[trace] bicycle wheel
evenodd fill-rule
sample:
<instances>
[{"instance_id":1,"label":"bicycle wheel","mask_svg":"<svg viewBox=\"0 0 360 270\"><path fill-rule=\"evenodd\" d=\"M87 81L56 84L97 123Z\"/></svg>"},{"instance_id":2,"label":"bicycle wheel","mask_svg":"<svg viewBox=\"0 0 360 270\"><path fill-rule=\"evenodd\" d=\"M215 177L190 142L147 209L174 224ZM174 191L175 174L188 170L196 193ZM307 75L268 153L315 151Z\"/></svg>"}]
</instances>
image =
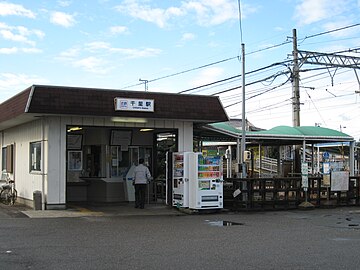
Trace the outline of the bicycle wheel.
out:
<instances>
[{"instance_id":1,"label":"bicycle wheel","mask_svg":"<svg viewBox=\"0 0 360 270\"><path fill-rule=\"evenodd\" d=\"M9 204L11 205L14 205L16 201L17 197L17 192L15 188L12 193L11 191L10 200Z\"/></svg>"},{"instance_id":2,"label":"bicycle wheel","mask_svg":"<svg viewBox=\"0 0 360 270\"><path fill-rule=\"evenodd\" d=\"M1 199L3 203L7 205L10 204L10 193L9 195L10 190L9 189L5 189L1 191L0 196Z\"/></svg>"}]
</instances>

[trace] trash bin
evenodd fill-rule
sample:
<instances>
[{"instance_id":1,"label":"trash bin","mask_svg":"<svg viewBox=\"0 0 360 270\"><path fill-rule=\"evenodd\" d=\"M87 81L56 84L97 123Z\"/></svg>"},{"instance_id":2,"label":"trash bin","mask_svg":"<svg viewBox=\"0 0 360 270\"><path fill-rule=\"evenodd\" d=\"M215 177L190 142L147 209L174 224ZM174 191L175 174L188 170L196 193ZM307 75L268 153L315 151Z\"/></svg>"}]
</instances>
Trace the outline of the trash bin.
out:
<instances>
[{"instance_id":1,"label":"trash bin","mask_svg":"<svg viewBox=\"0 0 360 270\"><path fill-rule=\"evenodd\" d=\"M34 210L42 210L42 192L38 190L37 190L33 192L33 198Z\"/></svg>"}]
</instances>

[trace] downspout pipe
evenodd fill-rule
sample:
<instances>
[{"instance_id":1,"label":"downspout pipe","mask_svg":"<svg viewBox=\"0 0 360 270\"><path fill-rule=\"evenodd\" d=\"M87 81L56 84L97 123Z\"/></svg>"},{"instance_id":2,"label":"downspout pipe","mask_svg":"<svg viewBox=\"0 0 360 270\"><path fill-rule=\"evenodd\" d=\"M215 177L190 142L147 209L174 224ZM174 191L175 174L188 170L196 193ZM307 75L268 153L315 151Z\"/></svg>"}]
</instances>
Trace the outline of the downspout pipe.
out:
<instances>
[{"instance_id":1,"label":"downspout pipe","mask_svg":"<svg viewBox=\"0 0 360 270\"><path fill-rule=\"evenodd\" d=\"M47 153L47 151L45 151L45 131L44 122L44 118L42 118L41 121L41 139L42 145L41 150L42 148L41 159L41 166L42 174L41 172L42 188L42 210L46 210L46 204L45 197L46 199L45 192L45 153Z\"/></svg>"}]
</instances>

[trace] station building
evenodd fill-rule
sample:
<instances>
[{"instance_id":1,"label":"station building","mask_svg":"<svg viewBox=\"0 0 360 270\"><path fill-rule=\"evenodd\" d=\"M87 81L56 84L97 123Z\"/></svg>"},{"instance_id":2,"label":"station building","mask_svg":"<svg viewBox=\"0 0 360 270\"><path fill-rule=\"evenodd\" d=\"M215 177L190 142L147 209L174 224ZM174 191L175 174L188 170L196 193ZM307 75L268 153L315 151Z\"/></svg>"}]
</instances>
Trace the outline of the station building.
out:
<instances>
[{"instance_id":1,"label":"station building","mask_svg":"<svg viewBox=\"0 0 360 270\"><path fill-rule=\"evenodd\" d=\"M154 179L165 179L165 151L193 151L194 126L229 120L218 97L148 92L38 85L34 85L0 104L0 118L2 179L9 177L15 181L19 201L32 206L34 192L41 191L42 201L42 209L65 209L68 202L116 202L129 201L131 196L126 180L126 176L131 166L137 163L140 158L144 158L151 171Z\"/></svg>"}]
</instances>

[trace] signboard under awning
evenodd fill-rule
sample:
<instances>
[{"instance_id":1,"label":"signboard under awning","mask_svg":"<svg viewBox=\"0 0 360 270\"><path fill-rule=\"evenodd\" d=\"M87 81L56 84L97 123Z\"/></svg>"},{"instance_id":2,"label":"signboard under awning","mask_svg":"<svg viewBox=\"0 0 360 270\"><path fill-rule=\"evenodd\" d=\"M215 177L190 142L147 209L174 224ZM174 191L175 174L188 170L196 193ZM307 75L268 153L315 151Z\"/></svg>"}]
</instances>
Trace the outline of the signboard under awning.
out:
<instances>
[{"instance_id":1,"label":"signboard under awning","mask_svg":"<svg viewBox=\"0 0 360 270\"><path fill-rule=\"evenodd\" d=\"M133 111L150 112L154 112L154 100L150 99L139 99L119 98L115 98L114 100L115 110L118 111Z\"/></svg>"}]
</instances>

